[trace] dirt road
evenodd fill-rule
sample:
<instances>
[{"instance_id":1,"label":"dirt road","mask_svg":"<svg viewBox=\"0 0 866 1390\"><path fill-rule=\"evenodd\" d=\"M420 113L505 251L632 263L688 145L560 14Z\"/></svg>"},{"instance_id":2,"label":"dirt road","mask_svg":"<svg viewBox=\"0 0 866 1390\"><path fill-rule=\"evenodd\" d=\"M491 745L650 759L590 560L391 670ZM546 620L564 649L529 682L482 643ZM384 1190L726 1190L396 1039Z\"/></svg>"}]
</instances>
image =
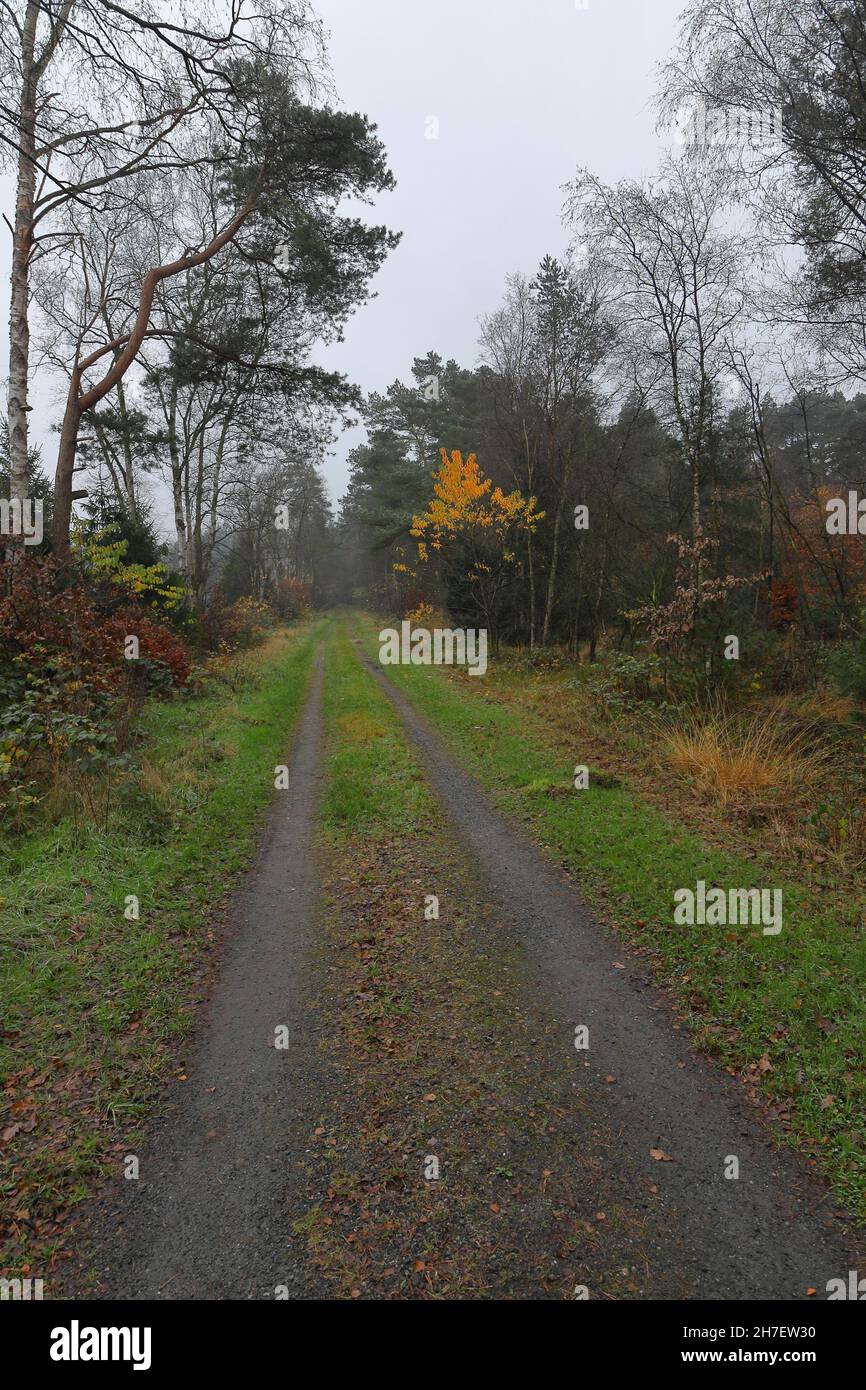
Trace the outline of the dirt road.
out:
<instances>
[{"instance_id":1,"label":"dirt road","mask_svg":"<svg viewBox=\"0 0 866 1390\"><path fill-rule=\"evenodd\" d=\"M322 663L319 659L291 758L289 790L278 793L257 861L235 901L221 975L190 1066L141 1154L138 1181L120 1180L82 1221L78 1291L109 1298L311 1298L321 1296L436 1297L424 1260L411 1261L420 1230L437 1228L437 1250L474 1247L472 1296L573 1297L575 1282L592 1297L801 1299L857 1265L825 1189L795 1153L778 1147L769 1128L723 1071L692 1055L664 997L581 900L578 887L550 866L521 831L504 822L406 701L355 649L398 715L436 794L455 849L455 884L465 883L461 930L452 930L454 958L439 979L441 948L407 954L404 934L391 939L381 968L400 972L402 994L412 1002L414 1036L436 1040L394 1057L371 1052L369 1067L394 1086L381 1116L367 1075L351 1076L352 1055L333 1056L343 1010L365 993L348 966L365 911L374 912L369 887L352 897L353 865L340 869L347 889L342 935L323 932L314 844L322 777ZM432 1086L456 1099L441 1143L472 1166L476 1186L490 1173L517 1175L510 1211L484 1199L485 1222L504 1222L476 1240L471 1185L438 1188L411 1179L417 1108L413 1097ZM562 1118L527 1137L509 1133L502 1119L510 1104ZM563 1214L588 1233L585 1257L571 1239L549 1259ZM467 1104L480 1048L487 1048L486 1107ZM360 1177L361 1197L335 1191L335 1153ZM378 898L391 892L393 919L409 910L384 872L368 864ZM448 1033L433 998L453 987L460 1030ZM492 1024L484 1000L495 993L520 1021L510 1045L501 1010ZM376 1263L371 1231L377 1221L391 1240L369 1289L362 1277ZM398 1173L370 1174L386 1147ZM338 1283L330 1277L324 1247L338 1251ZM306 1246L297 1233L318 1225L323 1241ZM575 1049L575 1029L588 1028L589 1049ZM500 980L492 958L498 949L510 965ZM422 1270L414 1286L400 1266ZM416 869L408 859L399 868L404 879ZM482 1278L488 1248L492 1279ZM558 1195L546 1187L563 1173ZM288 1046L274 1046L283 1026Z\"/></svg>"},{"instance_id":2,"label":"dirt road","mask_svg":"<svg viewBox=\"0 0 866 1390\"><path fill-rule=\"evenodd\" d=\"M318 1092L316 1027L308 1006L314 994L317 879L313 849L314 817L320 771L322 662L319 656L290 761L288 788L277 792L258 857L238 895L225 931L228 945L208 1016L183 1081L178 1082L167 1110L139 1158L139 1179L117 1178L86 1234L89 1295L121 1299L239 1299L272 1297L279 1286L297 1298L310 1294L286 1240L287 1212L297 1203Z\"/></svg>"},{"instance_id":3,"label":"dirt road","mask_svg":"<svg viewBox=\"0 0 866 1390\"><path fill-rule=\"evenodd\" d=\"M662 1193L666 1237L658 1243L657 1260L677 1259L694 1298L801 1298L851 1266L844 1236L833 1216L827 1191L792 1151L778 1148L770 1130L746 1102L736 1082L720 1068L694 1057L684 1036L673 1028L670 1007L640 965L582 903L576 886L548 865L519 829L505 823L471 779L455 766L438 738L374 664L362 658L393 703L422 756L424 766L477 870L487 896L510 924L536 974L538 992L559 1024L564 1053L573 1045L575 1026L588 1026L590 1045L579 1073L596 1115L618 1135L622 1191L641 1192L641 1180L651 1179ZM738 1161L739 1179L727 1178L731 1157ZM652 1150L670 1157L653 1159Z\"/></svg>"}]
</instances>

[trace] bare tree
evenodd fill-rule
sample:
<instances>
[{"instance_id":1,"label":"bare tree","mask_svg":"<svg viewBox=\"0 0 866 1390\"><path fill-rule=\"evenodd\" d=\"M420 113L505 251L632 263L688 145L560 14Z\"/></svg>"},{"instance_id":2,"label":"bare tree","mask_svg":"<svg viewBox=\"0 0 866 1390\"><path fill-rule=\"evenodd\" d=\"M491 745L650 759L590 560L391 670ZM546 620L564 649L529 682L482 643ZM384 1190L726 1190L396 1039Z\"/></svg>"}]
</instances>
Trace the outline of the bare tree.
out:
<instances>
[{"instance_id":1,"label":"bare tree","mask_svg":"<svg viewBox=\"0 0 866 1390\"><path fill-rule=\"evenodd\" d=\"M525 497L537 495L539 458L542 445L534 378L530 368L535 313L529 279L520 275L512 275L508 277L505 300L498 310L482 319L480 343L484 360L492 369L490 385L493 421L492 444ZM537 604L536 563L533 531L528 527L526 534L530 648L534 650L536 642Z\"/></svg>"},{"instance_id":2,"label":"bare tree","mask_svg":"<svg viewBox=\"0 0 866 1390\"><path fill-rule=\"evenodd\" d=\"M56 217L71 206L105 213L107 192L146 170L166 170L189 163L191 147L185 133L205 116L220 123L226 142L236 141L236 75L239 62L265 60L291 70L297 83L313 74L320 31L304 0L229 0L214 5L202 0L181 5L141 0L131 7L111 0L0 0L0 153L13 163L16 181L11 281L8 402L13 498L26 490L28 387L30 344L30 277L36 258L52 255L71 233ZM199 158L213 157L199 144Z\"/></svg>"},{"instance_id":3,"label":"bare tree","mask_svg":"<svg viewBox=\"0 0 866 1390\"><path fill-rule=\"evenodd\" d=\"M750 196L759 216L762 237L789 251L793 243L804 251L795 268L786 267L786 295L776 303L777 321L795 325L799 336L809 335L836 368L840 377L866 379L866 180L866 9L861 0L803 0L795 5L785 0L691 0L684 14L679 48L662 70L661 114L667 120L675 110L699 105L729 125L743 114L773 139L720 142L715 152L737 175L740 188Z\"/></svg>"},{"instance_id":4,"label":"bare tree","mask_svg":"<svg viewBox=\"0 0 866 1390\"><path fill-rule=\"evenodd\" d=\"M643 184L628 180L612 188L588 173L580 174L570 190L567 215L590 243L607 274L622 347L630 355L634 380L646 389L649 400L676 431L691 478L692 534L697 543L703 536L702 492L712 451L720 398L720 380L728 368L728 344L745 306L742 270L745 243L720 228L730 186L725 172L683 159L667 161L659 178ZM698 594L700 574L693 575Z\"/></svg>"},{"instance_id":5,"label":"bare tree","mask_svg":"<svg viewBox=\"0 0 866 1390\"><path fill-rule=\"evenodd\" d=\"M591 397L593 376L606 350L600 283L590 266L564 265L552 257L545 257L534 280L510 276L505 304L482 322L481 342L485 359L495 372L494 397L495 432L510 472L527 497L542 491L552 502L552 545L543 606L541 640L544 646L549 642L559 573L563 524L568 501L575 489L585 455L584 417ZM530 593L530 643L536 645L536 572L532 533L526 540Z\"/></svg>"}]
</instances>

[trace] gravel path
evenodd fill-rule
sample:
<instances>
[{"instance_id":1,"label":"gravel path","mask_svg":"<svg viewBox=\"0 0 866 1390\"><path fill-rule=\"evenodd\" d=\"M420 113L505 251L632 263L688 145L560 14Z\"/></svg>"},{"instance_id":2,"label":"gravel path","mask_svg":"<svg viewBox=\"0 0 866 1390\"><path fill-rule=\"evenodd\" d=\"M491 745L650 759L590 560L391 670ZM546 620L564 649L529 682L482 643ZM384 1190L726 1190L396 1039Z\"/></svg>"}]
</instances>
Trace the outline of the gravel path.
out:
<instances>
[{"instance_id":1,"label":"gravel path","mask_svg":"<svg viewBox=\"0 0 866 1390\"><path fill-rule=\"evenodd\" d=\"M519 954L521 972L547 1039L561 1038L563 1094L576 1085L576 1109L614 1140L605 1150L605 1170L585 1199L620 1203L652 1234L649 1261L641 1241L642 1289L701 1299L799 1299L858 1266L825 1188L795 1153L776 1147L769 1127L722 1069L696 1058L674 1026L669 1003L615 937L584 905L575 886L494 810L476 784L457 767L437 737L376 665L361 656L402 718L469 864L473 897L505 924L504 947ZM329 1291L291 1226L298 1213L317 1209L323 1183L314 1145L331 1110L344 1110L321 1032L327 1021L315 1011L326 972L336 969L320 939L314 817L320 789L322 663L319 657L294 745L288 791L278 793L259 856L235 902L222 969L189 1069L141 1154L139 1180L122 1179L83 1222L89 1274L85 1296L120 1299L213 1299L312 1298ZM590 1051L575 1052L574 1029L589 1026ZM740 1180L724 1178L726 1158L739 1158ZM275 1029L288 1027L288 1048L275 1047Z\"/></svg>"},{"instance_id":2,"label":"gravel path","mask_svg":"<svg viewBox=\"0 0 866 1390\"><path fill-rule=\"evenodd\" d=\"M138 1181L119 1179L117 1201L97 1215L96 1296L120 1299L271 1299L280 1285L293 1298L310 1296L296 1256L290 1255L289 1213L296 1205L319 1087L315 1025L307 1009L315 990L315 932L318 885L313 850L314 820L320 766L322 665L320 653L294 743L288 789L277 793L259 856L235 902L227 950L209 1014L186 1077L141 1156ZM288 1025L288 1048L277 1048L275 1028Z\"/></svg>"},{"instance_id":3,"label":"gravel path","mask_svg":"<svg viewBox=\"0 0 866 1390\"><path fill-rule=\"evenodd\" d=\"M475 783L457 767L434 732L356 643L356 649L396 708L463 845L475 862L483 893L510 926L536 973L539 993L561 1024L563 1050L572 1049L575 1026L588 1025L591 1048L576 1065L599 1119L619 1136L622 1189L637 1194L648 1179L659 1188L665 1210L667 1236L659 1241L657 1260L677 1261L695 1299L799 1299L811 1288L824 1297L827 1281L858 1267L827 1190L794 1151L776 1148L770 1128L743 1097L739 1084L720 1068L696 1057L674 1027L670 1007L645 970L583 903L574 885L497 813ZM728 1155L739 1158L739 1180L723 1176ZM651 1158L650 1149L669 1155L671 1161Z\"/></svg>"}]
</instances>

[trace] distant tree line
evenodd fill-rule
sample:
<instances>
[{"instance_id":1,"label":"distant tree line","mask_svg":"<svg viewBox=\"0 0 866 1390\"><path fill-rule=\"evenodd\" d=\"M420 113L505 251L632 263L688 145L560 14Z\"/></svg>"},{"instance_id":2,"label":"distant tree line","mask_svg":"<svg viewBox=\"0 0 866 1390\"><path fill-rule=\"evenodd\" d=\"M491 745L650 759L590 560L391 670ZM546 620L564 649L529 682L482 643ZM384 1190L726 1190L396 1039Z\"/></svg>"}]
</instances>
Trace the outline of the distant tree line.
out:
<instances>
[{"instance_id":1,"label":"distant tree line","mask_svg":"<svg viewBox=\"0 0 866 1390\"><path fill-rule=\"evenodd\" d=\"M863 536L832 533L827 524L830 499L866 488L866 224L862 204L866 118L866 6L696 0L685 10L680 47L662 72L658 119L682 141L652 178L609 185L580 169L568 190L563 216L571 238L567 257L546 256L534 274L509 276L499 309L482 320L479 363L465 367L431 353L414 361L409 377L363 403L368 439L352 454L350 484L342 507L338 585L392 610L438 604L463 623L491 620L495 638L536 648L562 642L594 659L601 641L619 645L648 640L657 649L714 660L726 633L814 652L821 643L860 634L865 596ZM537 518L479 563L475 536L493 524L471 498L477 474L464 471L462 502L443 471L456 452L506 497L516 491ZM682 115L698 109L726 115L699 128L747 131L740 144L681 135L698 127ZM448 493L451 519L432 554L424 544L425 513ZM492 610L484 573L498 575Z\"/></svg>"}]
</instances>

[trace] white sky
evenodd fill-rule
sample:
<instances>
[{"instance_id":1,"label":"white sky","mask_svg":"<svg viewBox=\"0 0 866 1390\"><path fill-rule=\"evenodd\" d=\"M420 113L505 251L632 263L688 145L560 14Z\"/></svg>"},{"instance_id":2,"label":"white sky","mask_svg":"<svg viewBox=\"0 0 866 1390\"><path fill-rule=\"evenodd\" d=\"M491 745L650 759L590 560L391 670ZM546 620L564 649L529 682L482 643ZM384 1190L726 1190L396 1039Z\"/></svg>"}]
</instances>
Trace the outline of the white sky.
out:
<instances>
[{"instance_id":1,"label":"white sky","mask_svg":"<svg viewBox=\"0 0 866 1390\"><path fill-rule=\"evenodd\" d=\"M672 47L683 0L590 0L586 9L579 0L313 0L330 34L331 63L341 105L366 113L379 127L399 187L369 215L404 235L373 284L378 298L357 312L347 327L345 342L329 348L319 359L369 391L408 376L413 357L434 350L469 367L477 363L478 318L498 306L509 271L533 272L543 255L563 253L568 239L560 219L563 186L583 164L609 180L652 173L662 152L650 104L655 88L655 67ZM59 399L50 382L37 378L31 391L33 438L43 445L44 464L53 472ZM356 430L342 439L323 467L333 501L338 502L347 482L346 453L363 434ZM9 234L4 232L0 262L0 376L6 376ZM7 212L11 204L11 181L1 178L0 203ZM424 138L430 116L439 120L439 139Z\"/></svg>"}]
</instances>

